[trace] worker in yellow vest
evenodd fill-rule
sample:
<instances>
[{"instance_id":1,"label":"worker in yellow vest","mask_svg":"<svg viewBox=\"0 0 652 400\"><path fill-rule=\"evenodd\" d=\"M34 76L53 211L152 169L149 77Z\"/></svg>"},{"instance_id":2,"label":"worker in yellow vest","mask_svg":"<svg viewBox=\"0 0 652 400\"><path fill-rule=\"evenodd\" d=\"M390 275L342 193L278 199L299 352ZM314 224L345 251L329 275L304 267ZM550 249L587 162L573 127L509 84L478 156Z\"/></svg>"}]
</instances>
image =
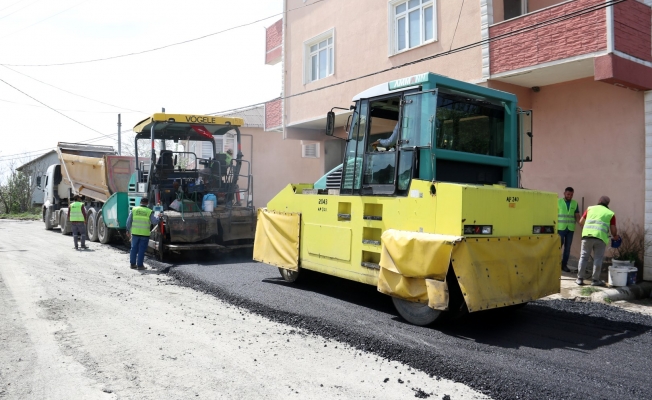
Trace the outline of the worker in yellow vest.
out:
<instances>
[{"instance_id":1,"label":"worker in yellow vest","mask_svg":"<svg viewBox=\"0 0 652 400\"><path fill-rule=\"evenodd\" d=\"M160 219L154 215L152 210L147 207L148 203L148 198L141 198L140 202L140 206L133 208L129 214L126 225L127 229L127 233L131 240L130 261L130 269L144 270L144 257L149 243L150 229L151 225L157 225Z\"/></svg>"},{"instance_id":2,"label":"worker in yellow vest","mask_svg":"<svg viewBox=\"0 0 652 400\"><path fill-rule=\"evenodd\" d=\"M70 223L74 241L74 249L78 251L78 237L81 236L81 249L89 249L85 244L86 236L86 211L79 195L75 195L72 204L70 204L67 219Z\"/></svg>"},{"instance_id":3,"label":"worker in yellow vest","mask_svg":"<svg viewBox=\"0 0 652 400\"><path fill-rule=\"evenodd\" d=\"M593 253L594 265L593 264L592 286L605 286L605 284L600 278L603 258L606 247L609 242L609 232L615 241L619 239L617 232L615 213L608 208L610 201L609 197L601 195L598 205L589 207L581 217L580 223L583 227L581 253L579 264L578 277L576 281L576 285L583 285L583 278L591 253Z\"/></svg>"},{"instance_id":4,"label":"worker in yellow vest","mask_svg":"<svg viewBox=\"0 0 652 400\"><path fill-rule=\"evenodd\" d=\"M571 272L567 265L569 258L575 229L575 225L580 219L580 214L577 201L573 200L574 190L572 187L566 187L563 198L558 198L558 232L563 250L561 270L565 272Z\"/></svg>"}]
</instances>

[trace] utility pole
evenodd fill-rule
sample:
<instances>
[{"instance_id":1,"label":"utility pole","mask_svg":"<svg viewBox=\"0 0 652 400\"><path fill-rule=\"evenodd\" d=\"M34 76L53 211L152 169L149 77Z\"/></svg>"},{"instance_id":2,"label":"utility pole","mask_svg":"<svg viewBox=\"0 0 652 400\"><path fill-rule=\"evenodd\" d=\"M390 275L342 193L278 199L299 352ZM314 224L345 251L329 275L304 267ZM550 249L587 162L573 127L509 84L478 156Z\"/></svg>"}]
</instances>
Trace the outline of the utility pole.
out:
<instances>
[{"instance_id":1,"label":"utility pole","mask_svg":"<svg viewBox=\"0 0 652 400\"><path fill-rule=\"evenodd\" d=\"M118 114L118 151L118 155L121 155L121 114Z\"/></svg>"}]
</instances>

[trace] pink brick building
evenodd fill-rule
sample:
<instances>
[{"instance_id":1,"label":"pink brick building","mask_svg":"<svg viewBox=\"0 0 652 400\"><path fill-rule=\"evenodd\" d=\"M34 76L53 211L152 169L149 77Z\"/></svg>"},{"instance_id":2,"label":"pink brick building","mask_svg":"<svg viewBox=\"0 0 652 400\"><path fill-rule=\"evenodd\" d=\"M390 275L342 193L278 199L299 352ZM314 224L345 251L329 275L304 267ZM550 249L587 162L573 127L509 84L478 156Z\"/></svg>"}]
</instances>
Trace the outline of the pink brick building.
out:
<instances>
[{"instance_id":1,"label":"pink brick building","mask_svg":"<svg viewBox=\"0 0 652 400\"><path fill-rule=\"evenodd\" d=\"M517 94L520 107L534 111L534 160L525 166L522 176L523 186L561 193L566 186L575 187L575 197L584 208L596 203L600 195L610 195L621 228L630 223L648 228L652 240L652 0L355 0L283 0L285 17L267 29L265 59L268 64L282 63L283 96L267 104L265 120L267 129L282 131L283 138L318 144L320 169L315 172L314 181L341 161L342 141L324 137L325 115L334 106L348 108L354 95L384 82L425 72L431 72ZM342 110L335 121L342 136L348 113ZM579 256L580 233L576 233L571 261ZM652 280L652 260L647 259L646 278Z\"/></svg>"}]
</instances>

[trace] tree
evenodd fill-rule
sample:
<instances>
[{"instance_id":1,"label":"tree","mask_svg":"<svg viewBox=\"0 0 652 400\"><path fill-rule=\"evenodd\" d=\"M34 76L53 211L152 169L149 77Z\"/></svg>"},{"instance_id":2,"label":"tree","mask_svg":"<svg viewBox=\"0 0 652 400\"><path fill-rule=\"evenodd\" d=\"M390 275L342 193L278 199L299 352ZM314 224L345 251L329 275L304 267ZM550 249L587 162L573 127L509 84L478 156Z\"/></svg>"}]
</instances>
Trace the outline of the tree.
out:
<instances>
[{"instance_id":1,"label":"tree","mask_svg":"<svg viewBox=\"0 0 652 400\"><path fill-rule=\"evenodd\" d=\"M15 161L11 161L0 176L0 203L5 213L20 213L29 211L31 208L32 189L29 175L21 171L15 170Z\"/></svg>"}]
</instances>

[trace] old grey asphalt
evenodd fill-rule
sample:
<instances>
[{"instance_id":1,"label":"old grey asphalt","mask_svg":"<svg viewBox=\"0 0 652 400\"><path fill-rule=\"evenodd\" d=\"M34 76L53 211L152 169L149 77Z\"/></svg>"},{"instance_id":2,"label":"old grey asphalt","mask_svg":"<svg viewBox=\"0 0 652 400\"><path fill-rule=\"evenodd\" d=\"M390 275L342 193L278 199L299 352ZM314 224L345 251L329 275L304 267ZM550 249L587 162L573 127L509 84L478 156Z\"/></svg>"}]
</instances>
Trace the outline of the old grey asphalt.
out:
<instances>
[{"instance_id":1,"label":"old grey asphalt","mask_svg":"<svg viewBox=\"0 0 652 400\"><path fill-rule=\"evenodd\" d=\"M506 399L649 399L652 392L652 382L649 378L652 367L652 317L629 312L603 304L556 300L548 300L533 302L518 310L501 310L477 313L426 328L409 325L398 317L389 298L379 293L372 287L316 273L305 274L301 282L290 284L283 281L276 268L251 261L251 255L246 253L215 258L204 256L188 261L174 260L169 272L181 284L205 291L271 319L369 351L392 360L400 361L433 375L456 380L495 398Z\"/></svg>"}]
</instances>

